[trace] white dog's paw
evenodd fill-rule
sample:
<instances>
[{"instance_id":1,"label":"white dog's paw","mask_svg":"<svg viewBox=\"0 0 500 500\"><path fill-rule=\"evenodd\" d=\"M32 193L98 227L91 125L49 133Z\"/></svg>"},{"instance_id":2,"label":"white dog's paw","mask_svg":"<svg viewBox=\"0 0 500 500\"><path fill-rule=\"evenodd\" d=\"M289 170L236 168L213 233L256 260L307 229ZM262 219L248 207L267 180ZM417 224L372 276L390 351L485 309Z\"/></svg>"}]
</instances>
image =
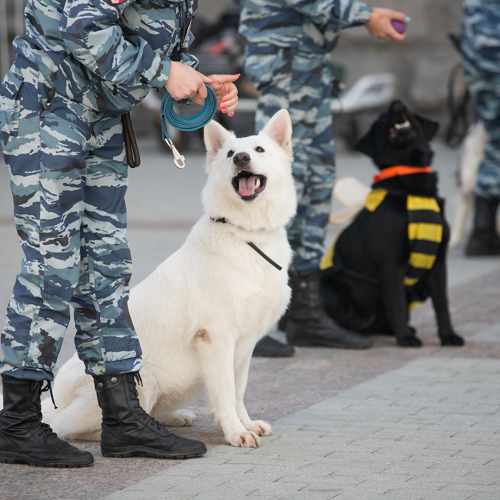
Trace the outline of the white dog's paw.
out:
<instances>
[{"instance_id":1,"label":"white dog's paw","mask_svg":"<svg viewBox=\"0 0 500 500\"><path fill-rule=\"evenodd\" d=\"M255 432L258 436L266 436L272 434L272 428L270 424L264 421L260 420L254 420L256 421L251 421L249 425L245 426L247 430Z\"/></svg>"},{"instance_id":2,"label":"white dog's paw","mask_svg":"<svg viewBox=\"0 0 500 500\"><path fill-rule=\"evenodd\" d=\"M189 426L195 422L196 418L195 414L189 411L183 410L179 410L167 415L161 420L162 425L169 427L170 426L176 427Z\"/></svg>"},{"instance_id":3,"label":"white dog's paw","mask_svg":"<svg viewBox=\"0 0 500 500\"><path fill-rule=\"evenodd\" d=\"M230 440L230 444L234 446L241 447L251 447L255 448L260 446L260 440L258 436L255 432L251 431L245 431L235 435L233 439Z\"/></svg>"}]
</instances>

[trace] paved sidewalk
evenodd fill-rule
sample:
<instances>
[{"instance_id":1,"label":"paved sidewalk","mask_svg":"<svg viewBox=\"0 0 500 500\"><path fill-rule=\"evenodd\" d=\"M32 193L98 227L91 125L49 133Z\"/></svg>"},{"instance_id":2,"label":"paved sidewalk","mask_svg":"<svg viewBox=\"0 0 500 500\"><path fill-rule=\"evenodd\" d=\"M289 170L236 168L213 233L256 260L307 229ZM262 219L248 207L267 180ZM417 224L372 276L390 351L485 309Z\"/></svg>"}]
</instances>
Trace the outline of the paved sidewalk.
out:
<instances>
[{"instance_id":1,"label":"paved sidewalk","mask_svg":"<svg viewBox=\"0 0 500 500\"><path fill-rule=\"evenodd\" d=\"M106 500L189 500L220 500L264 498L271 500L325 500L329 499L348 500L404 499L413 500L455 500L500 498L500 363L496 360L449 359L436 357L418 360L277 421L274 426L274 436L263 438L261 448L249 450L220 446L212 450L207 457L186 462L106 497Z\"/></svg>"},{"instance_id":2,"label":"paved sidewalk","mask_svg":"<svg viewBox=\"0 0 500 500\"><path fill-rule=\"evenodd\" d=\"M468 342L463 348L440 348L433 311L428 302L412 312L412 321L425 345L419 349L398 348L393 337L375 336L373 349L362 351L327 349L298 349L295 357L287 359L253 359L245 400L250 416L273 422L274 435L263 439L258 450L236 449L225 444L220 427L214 423L202 394L187 407L198 415L194 426L175 430L178 434L206 441L209 451L206 457L185 462L144 459L111 460L101 456L97 442L79 442L74 444L93 453L97 463L90 469L40 469L18 465L0 465L0 500L46 500L174 498L218 499L231 498L276 498L310 500L335 498L344 499L475 499L500 499L499 419L500 335L500 258L465 259L461 248L452 250L448 258L450 307L454 327ZM181 245L201 213L200 193L205 181L203 155L187 154L187 167L177 171L168 154L159 152L153 143L141 143L142 166L130 171L130 185L127 197L129 220L128 236L134 259L133 286L143 279ZM0 267L0 310L4 310L22 257L13 224L11 198L6 170L0 162L0 237L2 256ZM446 199L448 219L454 214L457 190L455 176L457 153L437 143L433 168L440 173L440 191ZM338 153L339 176L353 175L368 185L376 171L368 159L358 154ZM73 330L70 326L59 361L59 367L73 354ZM329 227L328 242L332 240L339 228Z\"/></svg>"}]
</instances>

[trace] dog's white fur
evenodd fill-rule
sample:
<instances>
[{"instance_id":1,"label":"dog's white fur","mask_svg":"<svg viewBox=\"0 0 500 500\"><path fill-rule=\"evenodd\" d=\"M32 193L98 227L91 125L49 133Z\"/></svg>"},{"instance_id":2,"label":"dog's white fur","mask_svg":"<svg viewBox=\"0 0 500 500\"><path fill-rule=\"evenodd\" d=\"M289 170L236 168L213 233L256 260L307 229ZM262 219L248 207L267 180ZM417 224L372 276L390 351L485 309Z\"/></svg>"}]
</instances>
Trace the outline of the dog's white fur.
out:
<instances>
[{"instance_id":1,"label":"dog's white fur","mask_svg":"<svg viewBox=\"0 0 500 500\"><path fill-rule=\"evenodd\" d=\"M166 260L147 278L131 290L129 307L143 350L144 367L141 371L144 387L138 387L141 406L165 426L190 425L195 419L194 414L177 408L205 387L216 420L221 424L226 441L235 446L254 447L260 444L259 435L271 434L271 425L261 420L251 420L243 403L251 357L255 344L284 313L290 298L287 271L292 255L287 239L285 227L296 211L296 197L291 171L291 123L287 110L280 110L259 135L239 139L214 121L205 127L208 180L203 191L204 215L193 228L183 246ZM62 438L100 439L101 418L91 376L84 374L83 365L75 355L59 371L54 384L54 394L58 409L54 410L48 399L43 405L44 418ZM228 154L231 149L234 153L245 152L250 155L252 171L267 177L266 188L252 201L244 201L232 186L232 179L239 169ZM251 241L283 268L280 272L246 243ZM229 223L216 223L211 218L225 217ZM260 146L265 152L255 151Z\"/></svg>"},{"instance_id":2,"label":"dog's white fur","mask_svg":"<svg viewBox=\"0 0 500 500\"><path fill-rule=\"evenodd\" d=\"M466 222L469 215L473 211L474 199L472 191L476 184L479 167L484 157L484 147L488 140L488 136L482 122L478 121L466 136L460 150L458 170L460 188L460 192L458 196L458 202L453 225L452 224L449 246L452 248L458 245L463 236Z\"/></svg>"}]
</instances>

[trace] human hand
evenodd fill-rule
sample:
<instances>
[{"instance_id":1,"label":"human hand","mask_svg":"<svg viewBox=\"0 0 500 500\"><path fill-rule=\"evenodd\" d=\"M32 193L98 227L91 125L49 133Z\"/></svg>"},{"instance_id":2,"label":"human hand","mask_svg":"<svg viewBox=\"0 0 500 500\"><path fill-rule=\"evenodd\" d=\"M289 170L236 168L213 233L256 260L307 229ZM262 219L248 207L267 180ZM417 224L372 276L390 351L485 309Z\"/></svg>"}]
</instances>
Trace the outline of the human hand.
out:
<instances>
[{"instance_id":1,"label":"human hand","mask_svg":"<svg viewBox=\"0 0 500 500\"><path fill-rule=\"evenodd\" d=\"M230 117L234 115L234 111L238 105L238 92L236 87L233 82L237 80L241 75L238 74L234 75L211 75L207 77L213 81L209 84L216 96L219 109L224 113L227 112Z\"/></svg>"},{"instance_id":2,"label":"human hand","mask_svg":"<svg viewBox=\"0 0 500 500\"><path fill-rule=\"evenodd\" d=\"M171 95L174 100L179 101L183 99L189 99L198 104L203 105L207 94L205 83L210 84L213 80L200 73L191 67L180 62L172 61L168 79L164 86L167 92Z\"/></svg>"},{"instance_id":3,"label":"human hand","mask_svg":"<svg viewBox=\"0 0 500 500\"><path fill-rule=\"evenodd\" d=\"M405 23L406 15L400 12L389 9L381 8L373 8L371 16L369 20L365 25L366 28L373 37L384 39L389 42L396 41L401 42L405 37L405 33L399 34L394 28L391 23L392 20L398 20Z\"/></svg>"}]
</instances>

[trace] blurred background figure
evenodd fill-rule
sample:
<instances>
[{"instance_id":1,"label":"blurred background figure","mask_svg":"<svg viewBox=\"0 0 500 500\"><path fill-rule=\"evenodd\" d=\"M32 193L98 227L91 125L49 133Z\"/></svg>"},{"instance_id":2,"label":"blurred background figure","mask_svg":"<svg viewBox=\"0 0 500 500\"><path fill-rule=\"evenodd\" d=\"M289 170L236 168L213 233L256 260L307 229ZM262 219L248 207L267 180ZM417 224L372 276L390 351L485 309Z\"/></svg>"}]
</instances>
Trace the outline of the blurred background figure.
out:
<instances>
[{"instance_id":1,"label":"blurred background figure","mask_svg":"<svg viewBox=\"0 0 500 500\"><path fill-rule=\"evenodd\" d=\"M323 308L319 284L319 264L324 252L324 243L330 210L332 191L335 179L335 165L331 105L333 74L330 52L334 49L341 29L364 25L372 36L389 41L402 41L406 35L397 31L391 23L397 21L405 25L408 20L403 13L388 9L372 8L356 0L307 1L303 0L243 0L239 32L247 41L244 69L260 93L257 109L255 129L257 134L280 108L290 111L293 127L292 137L294 156L293 173L298 199L297 214L288 229L288 236L294 255L290 272L290 284L292 288L292 299L286 318L279 325L286 330L288 342L293 345L361 349L371 347L371 338L343 329L328 316ZM263 338L256 354L289 356L292 348L282 345L271 338Z\"/></svg>"},{"instance_id":2,"label":"blurred background figure","mask_svg":"<svg viewBox=\"0 0 500 500\"><path fill-rule=\"evenodd\" d=\"M464 71L469 91L474 101L478 115L483 124L489 138L484 148L484 157L479 166L476 184L472 192L475 197L475 207L472 233L465 249L466 256L500 255L500 237L496 229L497 212L500 201L500 0L465 0L464 4L461 45Z\"/></svg>"}]
</instances>

